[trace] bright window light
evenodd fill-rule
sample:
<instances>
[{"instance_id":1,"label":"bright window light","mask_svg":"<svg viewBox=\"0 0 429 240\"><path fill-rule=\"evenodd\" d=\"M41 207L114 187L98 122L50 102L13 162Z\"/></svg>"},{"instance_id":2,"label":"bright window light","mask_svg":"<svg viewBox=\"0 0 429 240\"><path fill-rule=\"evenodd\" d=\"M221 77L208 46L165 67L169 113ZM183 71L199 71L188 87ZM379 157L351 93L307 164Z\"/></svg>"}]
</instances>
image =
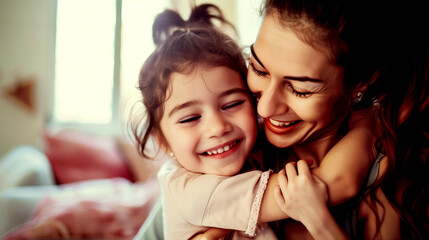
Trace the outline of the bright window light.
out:
<instances>
[{"instance_id":1,"label":"bright window light","mask_svg":"<svg viewBox=\"0 0 429 240\"><path fill-rule=\"evenodd\" d=\"M128 122L128 118L134 104L138 103L142 98L136 87L141 66L154 49L152 38L152 26L155 16L163 11L168 1L154 0L57 0L56 58L56 67L53 122L56 124L86 129L96 128L102 131L118 132L122 130L120 124ZM256 34L247 30L256 31L254 25L259 20L257 10L261 0L251 0L252 5L246 0L238 0L239 10L236 17L244 20L237 22L242 45L246 46L253 42ZM117 16L122 16L117 22Z\"/></svg>"},{"instance_id":2,"label":"bright window light","mask_svg":"<svg viewBox=\"0 0 429 240\"><path fill-rule=\"evenodd\" d=\"M112 119L112 101L114 54L116 4L114 0L57 0L56 58L56 70L54 116L56 122L107 123Z\"/></svg>"},{"instance_id":3,"label":"bright window light","mask_svg":"<svg viewBox=\"0 0 429 240\"><path fill-rule=\"evenodd\" d=\"M166 1L152 0L85 0L58 0L57 9L56 65L54 116L54 122L62 124L72 124L81 126L91 124L91 126L104 124L118 126L114 123L127 121L132 106L142 98L136 88L140 69L144 61L154 49L152 38L152 26L155 16L164 10ZM120 23L121 34L115 34L116 22ZM120 68L115 68L120 74L114 72L115 61ZM116 21L116 16L122 16L121 21ZM117 3L121 3L121 9L116 8ZM115 57L115 51L120 54ZM114 80L116 75L120 79Z\"/></svg>"},{"instance_id":4,"label":"bright window light","mask_svg":"<svg viewBox=\"0 0 429 240\"><path fill-rule=\"evenodd\" d=\"M155 47L152 38L152 27L155 16L163 11L165 6L165 1L153 0L122 0L122 29L121 52L121 67L120 106L121 120L126 122L132 106L137 102L142 100L142 97L136 87L138 82L139 72L144 62L153 51Z\"/></svg>"}]
</instances>

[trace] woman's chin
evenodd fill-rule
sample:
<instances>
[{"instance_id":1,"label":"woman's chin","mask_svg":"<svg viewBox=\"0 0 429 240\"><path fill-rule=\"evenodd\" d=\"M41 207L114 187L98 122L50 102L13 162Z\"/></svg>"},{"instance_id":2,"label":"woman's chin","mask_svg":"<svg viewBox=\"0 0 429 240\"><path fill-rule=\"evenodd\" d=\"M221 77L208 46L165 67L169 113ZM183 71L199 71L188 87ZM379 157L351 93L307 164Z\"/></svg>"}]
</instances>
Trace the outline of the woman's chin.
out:
<instances>
[{"instance_id":1,"label":"woman's chin","mask_svg":"<svg viewBox=\"0 0 429 240\"><path fill-rule=\"evenodd\" d=\"M273 145L279 148L286 148L292 146L297 143L294 141L289 141L292 140L284 137L284 136L272 133L273 132L266 131L266 136L269 142Z\"/></svg>"}]
</instances>

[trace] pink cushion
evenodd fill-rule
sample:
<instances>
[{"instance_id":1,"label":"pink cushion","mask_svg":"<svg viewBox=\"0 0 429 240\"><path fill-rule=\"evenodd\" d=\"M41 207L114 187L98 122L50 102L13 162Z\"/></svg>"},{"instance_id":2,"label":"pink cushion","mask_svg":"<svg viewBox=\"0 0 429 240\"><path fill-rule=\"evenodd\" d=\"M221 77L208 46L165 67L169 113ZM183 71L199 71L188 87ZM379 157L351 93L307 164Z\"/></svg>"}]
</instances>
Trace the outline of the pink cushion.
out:
<instances>
[{"instance_id":1,"label":"pink cushion","mask_svg":"<svg viewBox=\"0 0 429 240\"><path fill-rule=\"evenodd\" d=\"M102 136L71 130L64 130L56 134L46 131L44 136L46 145L45 152L49 160L58 184L63 184L86 180L112 178L121 177L129 180L134 181L132 174L128 167L126 159L122 155L117 147L115 139L111 137Z\"/></svg>"},{"instance_id":2,"label":"pink cushion","mask_svg":"<svg viewBox=\"0 0 429 240\"><path fill-rule=\"evenodd\" d=\"M153 178L144 183L131 183L123 179L95 180L63 185L54 193L41 200L31 218L23 225L4 236L3 240L32 239L106 239L125 240L132 239L137 233L159 196L157 180Z\"/></svg>"}]
</instances>

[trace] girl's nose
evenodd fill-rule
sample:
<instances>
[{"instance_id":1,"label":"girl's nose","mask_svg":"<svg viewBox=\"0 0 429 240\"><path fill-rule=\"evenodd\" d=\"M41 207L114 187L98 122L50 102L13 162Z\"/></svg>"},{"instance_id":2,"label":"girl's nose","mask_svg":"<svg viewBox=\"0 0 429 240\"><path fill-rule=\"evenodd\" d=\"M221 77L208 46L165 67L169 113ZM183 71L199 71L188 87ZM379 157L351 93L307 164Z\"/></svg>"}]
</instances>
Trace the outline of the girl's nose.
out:
<instances>
[{"instance_id":1,"label":"girl's nose","mask_svg":"<svg viewBox=\"0 0 429 240\"><path fill-rule=\"evenodd\" d=\"M206 132L208 137L220 137L226 134L232 130L232 126L228 120L220 113L216 113L209 116L208 117L206 127Z\"/></svg>"},{"instance_id":2,"label":"girl's nose","mask_svg":"<svg viewBox=\"0 0 429 240\"><path fill-rule=\"evenodd\" d=\"M287 112L289 108L287 104L287 97L284 93L281 88L274 86L270 86L258 94L259 99L257 105L258 114L264 118L268 118L274 116L283 114Z\"/></svg>"}]
</instances>

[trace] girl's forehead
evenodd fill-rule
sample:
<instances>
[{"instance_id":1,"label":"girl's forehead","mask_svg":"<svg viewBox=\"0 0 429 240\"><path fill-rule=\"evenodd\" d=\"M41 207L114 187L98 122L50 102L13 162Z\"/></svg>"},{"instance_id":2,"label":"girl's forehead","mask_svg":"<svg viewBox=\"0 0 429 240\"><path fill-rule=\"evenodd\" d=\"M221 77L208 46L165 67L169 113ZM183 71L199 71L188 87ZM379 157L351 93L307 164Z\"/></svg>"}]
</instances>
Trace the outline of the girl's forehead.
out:
<instances>
[{"instance_id":1,"label":"girl's forehead","mask_svg":"<svg viewBox=\"0 0 429 240\"><path fill-rule=\"evenodd\" d=\"M191 70L184 73L173 73L170 77L170 93L179 92L182 94L192 95L194 93L188 91L196 91L199 89L206 89L211 92L220 92L224 91L229 88L246 88L245 85L244 80L238 72L226 67L222 66L206 66L205 65L193 67Z\"/></svg>"}]
</instances>

